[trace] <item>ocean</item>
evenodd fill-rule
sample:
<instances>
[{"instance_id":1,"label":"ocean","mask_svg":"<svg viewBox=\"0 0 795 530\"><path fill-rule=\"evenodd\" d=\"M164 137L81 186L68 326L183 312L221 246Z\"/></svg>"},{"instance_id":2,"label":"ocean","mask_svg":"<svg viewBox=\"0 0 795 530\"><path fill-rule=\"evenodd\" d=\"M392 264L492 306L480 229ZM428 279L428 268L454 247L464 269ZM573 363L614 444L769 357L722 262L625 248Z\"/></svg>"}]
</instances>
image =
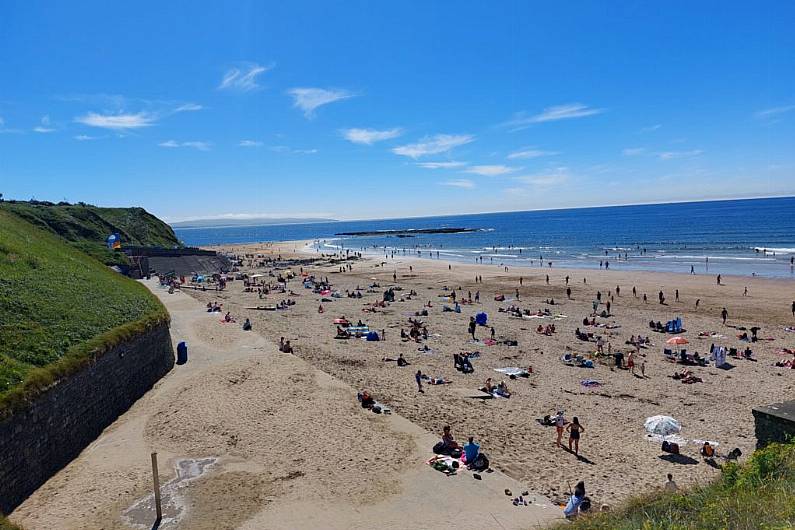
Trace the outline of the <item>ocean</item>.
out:
<instances>
[{"instance_id":1,"label":"ocean","mask_svg":"<svg viewBox=\"0 0 795 530\"><path fill-rule=\"evenodd\" d=\"M313 240L315 249L325 252L347 249L376 254L412 255L432 259L511 266L552 267L597 269L608 264L610 270L648 270L689 273L692 265L696 273L748 275L795 279L795 197L755 199L516 212L362 221L349 221L303 224L175 229L177 236L190 246L294 240ZM414 234L410 237L383 234L363 236L339 236L341 232L408 230L452 227L474 229L470 232L447 234Z\"/></svg>"}]
</instances>

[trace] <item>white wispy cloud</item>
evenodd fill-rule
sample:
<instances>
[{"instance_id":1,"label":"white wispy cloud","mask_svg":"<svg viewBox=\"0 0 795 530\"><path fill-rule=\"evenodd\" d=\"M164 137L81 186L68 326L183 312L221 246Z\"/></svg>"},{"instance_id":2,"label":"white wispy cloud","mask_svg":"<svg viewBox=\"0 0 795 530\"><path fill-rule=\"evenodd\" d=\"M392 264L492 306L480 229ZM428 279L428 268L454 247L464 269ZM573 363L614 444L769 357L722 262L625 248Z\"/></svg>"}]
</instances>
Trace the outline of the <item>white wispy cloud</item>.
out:
<instances>
[{"instance_id":1,"label":"white wispy cloud","mask_svg":"<svg viewBox=\"0 0 795 530\"><path fill-rule=\"evenodd\" d=\"M668 151L657 153L659 159L666 160L695 157L700 155L704 152L699 149L692 149L694 150L678 151Z\"/></svg>"},{"instance_id":2,"label":"white wispy cloud","mask_svg":"<svg viewBox=\"0 0 795 530\"><path fill-rule=\"evenodd\" d=\"M503 165L475 165L464 170L465 172L475 174L486 176L498 176L514 172L521 168L514 168Z\"/></svg>"},{"instance_id":3,"label":"white wispy cloud","mask_svg":"<svg viewBox=\"0 0 795 530\"><path fill-rule=\"evenodd\" d=\"M514 177L515 180L529 186L540 187L550 187L564 183L570 179L570 170L566 167L557 167L550 170L534 174L518 176Z\"/></svg>"},{"instance_id":4,"label":"white wispy cloud","mask_svg":"<svg viewBox=\"0 0 795 530\"><path fill-rule=\"evenodd\" d=\"M475 188L475 183L468 179L454 179L438 183L443 186L454 187L466 189L470 189Z\"/></svg>"},{"instance_id":5,"label":"white wispy cloud","mask_svg":"<svg viewBox=\"0 0 795 530\"><path fill-rule=\"evenodd\" d=\"M205 107L199 104L189 102L181 105L174 109L174 113L185 112L192 112L201 110Z\"/></svg>"},{"instance_id":6,"label":"white wispy cloud","mask_svg":"<svg viewBox=\"0 0 795 530\"><path fill-rule=\"evenodd\" d=\"M569 119L581 118L595 115L603 113L605 109L590 107L581 103L571 103L567 104L548 107L538 114L528 116L524 113L517 113L514 118L501 125L517 130L525 128L533 124Z\"/></svg>"},{"instance_id":7,"label":"white wispy cloud","mask_svg":"<svg viewBox=\"0 0 795 530\"><path fill-rule=\"evenodd\" d=\"M439 134L432 136L423 138L420 142L400 146L392 149L393 153L403 156L407 156L414 159L424 156L447 152L457 147L470 143L474 140L474 136L466 134L453 135L447 134Z\"/></svg>"},{"instance_id":8,"label":"white wispy cloud","mask_svg":"<svg viewBox=\"0 0 795 530\"><path fill-rule=\"evenodd\" d=\"M466 162L454 161L446 161L442 162L425 162L417 163L417 166L429 169L453 169L465 167L467 164Z\"/></svg>"},{"instance_id":9,"label":"white wispy cloud","mask_svg":"<svg viewBox=\"0 0 795 530\"><path fill-rule=\"evenodd\" d=\"M239 146L242 147L259 147L265 144L261 141L244 139L239 142Z\"/></svg>"},{"instance_id":10,"label":"white wispy cloud","mask_svg":"<svg viewBox=\"0 0 795 530\"><path fill-rule=\"evenodd\" d=\"M766 109L757 112L753 115L758 119L769 119L777 117L783 114L788 113L795 110L795 105L790 105L786 106L783 106Z\"/></svg>"},{"instance_id":11,"label":"white wispy cloud","mask_svg":"<svg viewBox=\"0 0 795 530\"><path fill-rule=\"evenodd\" d=\"M293 98L293 106L303 111L306 118L310 118L314 116L314 111L320 107L338 101L354 97L357 95L350 91L343 89L329 89L300 87L289 89L286 93Z\"/></svg>"},{"instance_id":12,"label":"white wispy cloud","mask_svg":"<svg viewBox=\"0 0 795 530\"><path fill-rule=\"evenodd\" d=\"M373 143L395 138L400 136L404 131L400 128L394 128L382 130L363 128L349 128L347 129L341 129L340 132L344 138L353 143L368 145L372 145Z\"/></svg>"},{"instance_id":13,"label":"white wispy cloud","mask_svg":"<svg viewBox=\"0 0 795 530\"><path fill-rule=\"evenodd\" d=\"M202 151L208 151L212 146L211 142L199 141L188 141L178 142L174 140L170 140L159 143L158 146L166 148L190 148Z\"/></svg>"},{"instance_id":14,"label":"white wispy cloud","mask_svg":"<svg viewBox=\"0 0 795 530\"><path fill-rule=\"evenodd\" d=\"M655 124L645 127L641 128L640 132L646 133L647 132L652 132L658 130L662 127L662 124Z\"/></svg>"},{"instance_id":15,"label":"white wispy cloud","mask_svg":"<svg viewBox=\"0 0 795 530\"><path fill-rule=\"evenodd\" d=\"M157 115L148 112L128 113L102 114L94 112L90 112L85 115L75 118L75 122L90 126L118 131L123 131L149 127L155 124L157 120Z\"/></svg>"},{"instance_id":16,"label":"white wispy cloud","mask_svg":"<svg viewBox=\"0 0 795 530\"><path fill-rule=\"evenodd\" d=\"M39 133L49 133L54 132L57 130L51 125L51 121L48 114L41 118L40 125L33 128L33 131Z\"/></svg>"},{"instance_id":17,"label":"white wispy cloud","mask_svg":"<svg viewBox=\"0 0 795 530\"><path fill-rule=\"evenodd\" d=\"M506 157L509 159L529 159L547 156L553 156L561 153L557 151L548 151L535 148L525 148L511 153Z\"/></svg>"},{"instance_id":18,"label":"white wispy cloud","mask_svg":"<svg viewBox=\"0 0 795 530\"><path fill-rule=\"evenodd\" d=\"M99 137L81 134L82 135L77 135L73 137L75 140L80 141L89 141L99 139Z\"/></svg>"},{"instance_id":19,"label":"white wispy cloud","mask_svg":"<svg viewBox=\"0 0 795 530\"><path fill-rule=\"evenodd\" d=\"M288 146L280 145L276 145L274 146L270 146L269 149L274 152L292 154L314 154L318 152L318 149L300 149L292 148Z\"/></svg>"},{"instance_id":20,"label":"white wispy cloud","mask_svg":"<svg viewBox=\"0 0 795 530\"><path fill-rule=\"evenodd\" d=\"M265 66L254 63L246 63L239 66L229 69L224 75L218 88L222 90L232 90L246 92L261 88L257 81L258 76L272 69L274 65Z\"/></svg>"},{"instance_id":21,"label":"white wispy cloud","mask_svg":"<svg viewBox=\"0 0 795 530\"><path fill-rule=\"evenodd\" d=\"M646 148L642 147L639 147L635 148L626 148L622 150L622 155L625 156L637 156L645 153L646 152Z\"/></svg>"}]
</instances>

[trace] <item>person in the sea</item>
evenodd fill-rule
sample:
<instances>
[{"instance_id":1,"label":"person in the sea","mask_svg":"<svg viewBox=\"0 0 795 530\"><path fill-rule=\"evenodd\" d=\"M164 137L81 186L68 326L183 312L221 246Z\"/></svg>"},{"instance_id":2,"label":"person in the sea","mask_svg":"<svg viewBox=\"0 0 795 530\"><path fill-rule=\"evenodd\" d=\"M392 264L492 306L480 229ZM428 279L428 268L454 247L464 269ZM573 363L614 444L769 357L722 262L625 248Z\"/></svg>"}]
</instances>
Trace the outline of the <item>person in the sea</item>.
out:
<instances>
[{"instance_id":1,"label":"person in the sea","mask_svg":"<svg viewBox=\"0 0 795 530\"><path fill-rule=\"evenodd\" d=\"M572 443L574 446L573 453L578 456L579 442L581 434L585 430L579 422L578 417L574 416L572 422L566 427L570 434L569 439L569 450L572 451Z\"/></svg>"}]
</instances>

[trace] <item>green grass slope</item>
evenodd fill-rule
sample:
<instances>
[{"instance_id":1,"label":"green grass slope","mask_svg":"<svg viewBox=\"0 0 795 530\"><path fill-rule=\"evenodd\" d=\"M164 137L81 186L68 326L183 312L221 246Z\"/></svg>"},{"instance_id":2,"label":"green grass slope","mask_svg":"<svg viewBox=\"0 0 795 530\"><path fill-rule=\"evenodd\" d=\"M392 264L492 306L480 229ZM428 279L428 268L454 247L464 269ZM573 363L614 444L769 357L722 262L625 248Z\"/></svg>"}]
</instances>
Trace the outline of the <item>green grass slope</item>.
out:
<instances>
[{"instance_id":1,"label":"green grass slope","mask_svg":"<svg viewBox=\"0 0 795 530\"><path fill-rule=\"evenodd\" d=\"M725 464L721 477L713 483L688 489L674 494L659 492L631 500L617 510L579 518L572 524L563 523L557 528L572 530L634 530L747 529L786 529L795 528L795 440L787 444L773 444L757 452L743 465Z\"/></svg>"},{"instance_id":2,"label":"green grass slope","mask_svg":"<svg viewBox=\"0 0 795 530\"><path fill-rule=\"evenodd\" d=\"M60 377L78 370L89 362L93 352L105 350L150 326L168 319L168 315L161 303L144 286L117 273L93 258L67 244L63 239L38 228L0 207L0 416L18 406Z\"/></svg>"},{"instance_id":3,"label":"green grass slope","mask_svg":"<svg viewBox=\"0 0 795 530\"><path fill-rule=\"evenodd\" d=\"M74 246L107 264L118 264L126 262L124 255L107 249L105 241L109 234L120 233L123 245L172 247L181 245L171 227L142 208L105 208L82 204L58 204L39 202L5 201L0 204L0 208L15 214L32 224L62 237Z\"/></svg>"}]
</instances>

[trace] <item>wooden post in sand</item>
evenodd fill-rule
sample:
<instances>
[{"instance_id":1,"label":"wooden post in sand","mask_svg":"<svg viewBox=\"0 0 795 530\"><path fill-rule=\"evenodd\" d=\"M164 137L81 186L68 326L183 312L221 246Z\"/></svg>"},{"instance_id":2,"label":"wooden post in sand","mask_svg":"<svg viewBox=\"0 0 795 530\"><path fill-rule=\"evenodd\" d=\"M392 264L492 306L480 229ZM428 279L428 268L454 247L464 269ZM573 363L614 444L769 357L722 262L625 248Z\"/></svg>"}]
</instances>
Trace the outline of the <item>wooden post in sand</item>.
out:
<instances>
[{"instance_id":1,"label":"wooden post in sand","mask_svg":"<svg viewBox=\"0 0 795 530\"><path fill-rule=\"evenodd\" d=\"M156 522L160 522L162 519L162 511L161 504L160 487L156 451L151 453L152 466L153 478L154 492L156 513L157 517Z\"/></svg>"}]
</instances>

